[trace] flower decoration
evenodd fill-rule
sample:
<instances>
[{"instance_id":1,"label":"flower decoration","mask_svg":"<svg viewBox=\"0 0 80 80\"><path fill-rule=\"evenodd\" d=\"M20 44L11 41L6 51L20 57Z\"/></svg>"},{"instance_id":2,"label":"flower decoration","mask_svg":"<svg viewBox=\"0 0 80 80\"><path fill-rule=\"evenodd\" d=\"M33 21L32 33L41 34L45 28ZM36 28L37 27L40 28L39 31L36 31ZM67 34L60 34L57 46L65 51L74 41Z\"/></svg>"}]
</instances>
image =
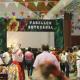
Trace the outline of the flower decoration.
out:
<instances>
[{"instance_id":1,"label":"flower decoration","mask_svg":"<svg viewBox=\"0 0 80 80\"><path fill-rule=\"evenodd\" d=\"M8 31L18 31L19 23L16 19L14 19L16 20L12 19L9 24L7 28Z\"/></svg>"}]
</instances>

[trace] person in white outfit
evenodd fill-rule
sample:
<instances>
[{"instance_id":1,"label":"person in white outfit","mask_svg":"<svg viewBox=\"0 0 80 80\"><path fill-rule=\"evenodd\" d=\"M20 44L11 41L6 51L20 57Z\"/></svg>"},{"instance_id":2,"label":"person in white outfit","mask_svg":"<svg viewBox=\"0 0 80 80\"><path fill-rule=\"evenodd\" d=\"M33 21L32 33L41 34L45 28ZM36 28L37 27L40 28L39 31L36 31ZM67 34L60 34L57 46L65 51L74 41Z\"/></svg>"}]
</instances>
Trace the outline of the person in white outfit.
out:
<instances>
[{"instance_id":1,"label":"person in white outfit","mask_svg":"<svg viewBox=\"0 0 80 80\"><path fill-rule=\"evenodd\" d=\"M3 53L2 58L3 56L3 60L5 64L5 65L9 65L10 64L12 60L12 55L11 57L12 51L10 47L8 50L8 51Z\"/></svg>"},{"instance_id":2,"label":"person in white outfit","mask_svg":"<svg viewBox=\"0 0 80 80\"><path fill-rule=\"evenodd\" d=\"M66 74L67 77L69 77L69 67L68 56L68 52L67 52L64 50L63 50L60 56L61 58L61 67L62 71Z\"/></svg>"},{"instance_id":3,"label":"person in white outfit","mask_svg":"<svg viewBox=\"0 0 80 80\"><path fill-rule=\"evenodd\" d=\"M77 80L80 80L80 47L79 49L76 53L76 60L77 72Z\"/></svg>"}]
</instances>

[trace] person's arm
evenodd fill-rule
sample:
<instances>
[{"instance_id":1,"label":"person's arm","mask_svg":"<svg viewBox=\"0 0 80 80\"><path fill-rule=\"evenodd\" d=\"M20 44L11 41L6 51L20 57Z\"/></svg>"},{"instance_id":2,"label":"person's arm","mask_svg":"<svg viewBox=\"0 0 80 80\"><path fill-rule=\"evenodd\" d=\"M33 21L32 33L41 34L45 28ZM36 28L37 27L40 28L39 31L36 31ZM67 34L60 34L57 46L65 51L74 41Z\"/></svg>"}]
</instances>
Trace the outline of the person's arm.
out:
<instances>
[{"instance_id":1,"label":"person's arm","mask_svg":"<svg viewBox=\"0 0 80 80\"><path fill-rule=\"evenodd\" d=\"M80 58L80 52L79 54L77 51L76 56Z\"/></svg>"},{"instance_id":2,"label":"person's arm","mask_svg":"<svg viewBox=\"0 0 80 80\"><path fill-rule=\"evenodd\" d=\"M53 57L54 61L53 59L53 64L55 64L58 69L61 70L60 68L60 64L56 57L54 55Z\"/></svg>"},{"instance_id":3,"label":"person's arm","mask_svg":"<svg viewBox=\"0 0 80 80\"><path fill-rule=\"evenodd\" d=\"M70 80L65 74L61 72L59 77L60 77L61 80Z\"/></svg>"},{"instance_id":4,"label":"person's arm","mask_svg":"<svg viewBox=\"0 0 80 80\"><path fill-rule=\"evenodd\" d=\"M38 55L34 61L33 68L37 68L39 64L39 60Z\"/></svg>"}]
</instances>

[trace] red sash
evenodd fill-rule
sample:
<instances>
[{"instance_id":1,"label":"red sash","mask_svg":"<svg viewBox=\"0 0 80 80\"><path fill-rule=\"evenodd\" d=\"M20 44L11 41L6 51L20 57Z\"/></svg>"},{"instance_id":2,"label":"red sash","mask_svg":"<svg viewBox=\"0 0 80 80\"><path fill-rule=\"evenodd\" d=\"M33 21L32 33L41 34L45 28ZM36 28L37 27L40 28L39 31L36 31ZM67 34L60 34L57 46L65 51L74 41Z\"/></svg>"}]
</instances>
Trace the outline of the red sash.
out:
<instances>
[{"instance_id":1,"label":"red sash","mask_svg":"<svg viewBox=\"0 0 80 80\"><path fill-rule=\"evenodd\" d=\"M22 63L15 61L11 62L16 65L17 65L18 69L18 72L19 78L17 79L21 80L25 80L25 76L23 66L22 68Z\"/></svg>"}]
</instances>

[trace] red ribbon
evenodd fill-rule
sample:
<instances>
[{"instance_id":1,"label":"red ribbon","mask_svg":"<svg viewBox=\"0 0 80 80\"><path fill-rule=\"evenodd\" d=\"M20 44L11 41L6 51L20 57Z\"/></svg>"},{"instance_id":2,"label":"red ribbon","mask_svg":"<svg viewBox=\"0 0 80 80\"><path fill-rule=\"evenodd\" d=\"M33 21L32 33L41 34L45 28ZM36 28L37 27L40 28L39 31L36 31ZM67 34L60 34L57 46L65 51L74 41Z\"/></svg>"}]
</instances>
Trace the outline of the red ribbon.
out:
<instances>
[{"instance_id":1,"label":"red ribbon","mask_svg":"<svg viewBox=\"0 0 80 80\"><path fill-rule=\"evenodd\" d=\"M18 70L19 79L17 80L25 80L25 76L23 66L22 68L22 63L21 63L17 61L13 61L12 63L16 65L17 65L18 69Z\"/></svg>"}]
</instances>

